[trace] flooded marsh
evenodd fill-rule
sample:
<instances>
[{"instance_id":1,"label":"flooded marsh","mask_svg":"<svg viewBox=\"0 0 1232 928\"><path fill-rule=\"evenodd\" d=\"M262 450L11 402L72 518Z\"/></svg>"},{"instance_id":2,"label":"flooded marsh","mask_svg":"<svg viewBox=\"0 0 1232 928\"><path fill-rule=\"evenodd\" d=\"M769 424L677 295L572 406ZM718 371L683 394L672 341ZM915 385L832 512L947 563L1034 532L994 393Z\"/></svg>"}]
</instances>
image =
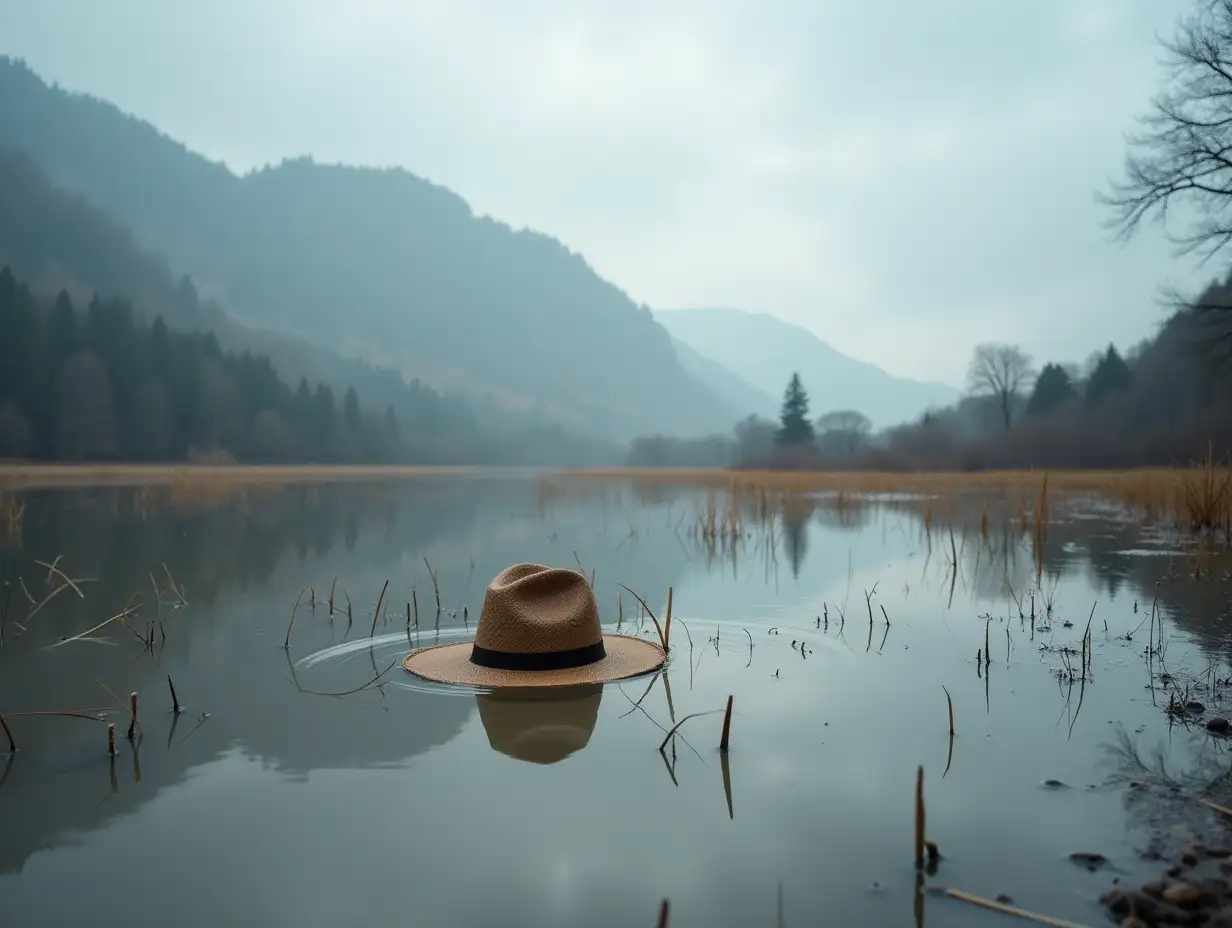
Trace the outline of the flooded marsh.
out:
<instances>
[{"instance_id":1,"label":"flooded marsh","mask_svg":"<svg viewBox=\"0 0 1232 928\"><path fill-rule=\"evenodd\" d=\"M1097 898L1116 881L1148 879L1164 856L1220 818L1198 798L1227 802L1232 753L1207 721L1232 715L1232 565L1215 531L1201 542L1127 499L1057 482L1048 492L1002 486L745 489L620 478L554 479L476 472L189 493L171 486L9 489L0 508L0 709L17 750L0 730L0 924L216 925L221 923L655 925L666 899L670 926L837 923L983 925L1002 917L936 890L945 887L1086 925L1108 920ZM607 629L658 640L671 600L668 669L641 678L526 697L425 683L399 666L410 649L473 637L489 579L521 560L576 568L592 581ZM922 767L925 827L917 836L917 773Z\"/></svg>"}]
</instances>

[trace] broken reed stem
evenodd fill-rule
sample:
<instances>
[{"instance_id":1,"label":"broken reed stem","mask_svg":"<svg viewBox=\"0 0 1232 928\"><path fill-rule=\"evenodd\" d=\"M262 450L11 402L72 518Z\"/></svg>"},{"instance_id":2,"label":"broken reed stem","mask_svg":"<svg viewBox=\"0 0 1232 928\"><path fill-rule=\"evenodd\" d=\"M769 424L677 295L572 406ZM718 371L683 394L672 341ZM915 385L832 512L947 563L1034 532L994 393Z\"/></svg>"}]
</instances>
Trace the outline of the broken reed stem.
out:
<instances>
[{"instance_id":1,"label":"broken reed stem","mask_svg":"<svg viewBox=\"0 0 1232 928\"><path fill-rule=\"evenodd\" d=\"M986 668L990 663L990 659L989 632L991 620L986 620L986 630L984 650L984 661Z\"/></svg>"},{"instance_id":2,"label":"broken reed stem","mask_svg":"<svg viewBox=\"0 0 1232 928\"><path fill-rule=\"evenodd\" d=\"M659 750L663 751L671 739L682 725L691 718L714 714L721 710L711 710L709 711L699 712L690 714L684 717L669 730L661 744Z\"/></svg>"},{"instance_id":3,"label":"broken reed stem","mask_svg":"<svg viewBox=\"0 0 1232 928\"><path fill-rule=\"evenodd\" d=\"M335 610L334 604L334 600L337 577L335 576L332 581L328 600L329 615L332 616Z\"/></svg>"},{"instance_id":4,"label":"broken reed stem","mask_svg":"<svg viewBox=\"0 0 1232 928\"><path fill-rule=\"evenodd\" d=\"M168 673L167 677L170 694L173 702L172 712L177 715L182 712L182 708L178 700L178 697L171 677Z\"/></svg>"},{"instance_id":5,"label":"broken reed stem","mask_svg":"<svg viewBox=\"0 0 1232 928\"><path fill-rule=\"evenodd\" d=\"M1013 916L1055 928L1087 928L1078 923L1028 911L1021 908L981 897L951 888L943 890L949 897L1004 914Z\"/></svg>"},{"instance_id":6,"label":"broken reed stem","mask_svg":"<svg viewBox=\"0 0 1232 928\"><path fill-rule=\"evenodd\" d=\"M729 695L726 706L719 749L723 752L727 752L729 748L729 743L730 727L733 704L733 696Z\"/></svg>"},{"instance_id":7,"label":"broken reed stem","mask_svg":"<svg viewBox=\"0 0 1232 928\"><path fill-rule=\"evenodd\" d=\"M108 748L107 749L109 755L113 757L116 755L116 739L115 724L108 724L107 739Z\"/></svg>"},{"instance_id":8,"label":"broken reed stem","mask_svg":"<svg viewBox=\"0 0 1232 928\"><path fill-rule=\"evenodd\" d=\"M302 588L293 607L290 617L284 641L284 649L289 649L289 643L297 609L302 597L304 591Z\"/></svg>"},{"instance_id":9,"label":"broken reed stem","mask_svg":"<svg viewBox=\"0 0 1232 928\"><path fill-rule=\"evenodd\" d=\"M371 638L374 634L378 619L380 618L383 601L388 585L388 579L386 579L383 585L378 601L370 633Z\"/></svg>"},{"instance_id":10,"label":"broken reed stem","mask_svg":"<svg viewBox=\"0 0 1232 928\"><path fill-rule=\"evenodd\" d=\"M632 590L623 584L617 584L625 590L631 593L637 600L640 605L651 618L659 637L662 646L666 654L668 649L667 644L667 639L663 629L660 625L658 619L642 597Z\"/></svg>"},{"instance_id":11,"label":"broken reed stem","mask_svg":"<svg viewBox=\"0 0 1232 928\"><path fill-rule=\"evenodd\" d=\"M660 907L657 928L668 928L670 911L670 904L668 899L663 899Z\"/></svg>"},{"instance_id":12,"label":"broken reed stem","mask_svg":"<svg viewBox=\"0 0 1232 928\"><path fill-rule=\"evenodd\" d=\"M1084 634L1083 647L1083 655L1084 661L1082 671L1085 677L1091 658L1090 649L1090 631L1094 613L1097 605L1097 600L1093 605Z\"/></svg>"},{"instance_id":13,"label":"broken reed stem","mask_svg":"<svg viewBox=\"0 0 1232 928\"><path fill-rule=\"evenodd\" d=\"M9 753L16 753L17 749L13 736L4 716L0 714L0 728L2 728L6 736L9 746Z\"/></svg>"},{"instance_id":14,"label":"broken reed stem","mask_svg":"<svg viewBox=\"0 0 1232 928\"><path fill-rule=\"evenodd\" d=\"M430 575L433 585L436 603L436 607L438 614L441 610L441 605L439 589L436 573L432 568L425 555L424 561Z\"/></svg>"},{"instance_id":15,"label":"broken reed stem","mask_svg":"<svg viewBox=\"0 0 1232 928\"><path fill-rule=\"evenodd\" d=\"M413 623L417 629L419 624L418 615L417 596L416 591L413 587L412 590L412 598L411 605L412 603Z\"/></svg>"},{"instance_id":16,"label":"broken reed stem","mask_svg":"<svg viewBox=\"0 0 1232 928\"><path fill-rule=\"evenodd\" d=\"M924 794L924 771L921 764L917 769L917 774L915 800L915 865L918 870L925 865L925 817Z\"/></svg>"},{"instance_id":17,"label":"broken reed stem","mask_svg":"<svg viewBox=\"0 0 1232 928\"><path fill-rule=\"evenodd\" d=\"M130 693L130 723L127 734L127 738L131 741L135 738L137 723L138 701L138 693L134 691Z\"/></svg>"},{"instance_id":18,"label":"broken reed stem","mask_svg":"<svg viewBox=\"0 0 1232 928\"><path fill-rule=\"evenodd\" d=\"M953 710L952 699L947 688L943 684L943 689L945 692L947 698L947 702L949 725L949 735L954 737L955 731L954 714Z\"/></svg>"},{"instance_id":19,"label":"broken reed stem","mask_svg":"<svg viewBox=\"0 0 1232 928\"><path fill-rule=\"evenodd\" d=\"M670 639L670 632L672 616L673 596L673 588L669 586L663 634L663 642L665 651L667 650Z\"/></svg>"},{"instance_id":20,"label":"broken reed stem","mask_svg":"<svg viewBox=\"0 0 1232 928\"><path fill-rule=\"evenodd\" d=\"M879 607L883 614L885 621L886 626L889 627L891 624L886 611L884 605L879 604Z\"/></svg>"}]
</instances>

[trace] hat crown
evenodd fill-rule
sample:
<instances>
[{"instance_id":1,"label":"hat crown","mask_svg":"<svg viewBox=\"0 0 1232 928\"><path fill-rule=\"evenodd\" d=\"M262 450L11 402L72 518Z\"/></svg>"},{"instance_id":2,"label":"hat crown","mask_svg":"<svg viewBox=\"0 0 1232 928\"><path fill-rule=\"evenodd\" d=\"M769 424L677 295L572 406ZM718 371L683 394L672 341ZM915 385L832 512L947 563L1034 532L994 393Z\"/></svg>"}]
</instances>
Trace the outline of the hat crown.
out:
<instances>
[{"instance_id":1,"label":"hat crown","mask_svg":"<svg viewBox=\"0 0 1232 928\"><path fill-rule=\"evenodd\" d=\"M493 652L532 654L566 652L598 645L603 639L599 614L593 591L586 577L575 570L525 563L509 567L496 576L488 586L476 633L475 645Z\"/></svg>"}]
</instances>

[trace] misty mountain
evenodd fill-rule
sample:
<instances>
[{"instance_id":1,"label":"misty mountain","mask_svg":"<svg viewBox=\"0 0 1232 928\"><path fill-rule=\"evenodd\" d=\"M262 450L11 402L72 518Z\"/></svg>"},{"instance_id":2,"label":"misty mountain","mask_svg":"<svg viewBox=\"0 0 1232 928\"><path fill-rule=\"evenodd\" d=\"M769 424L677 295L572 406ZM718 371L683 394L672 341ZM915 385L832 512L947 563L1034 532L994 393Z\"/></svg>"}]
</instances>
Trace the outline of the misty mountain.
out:
<instances>
[{"instance_id":1,"label":"misty mountain","mask_svg":"<svg viewBox=\"0 0 1232 928\"><path fill-rule=\"evenodd\" d=\"M673 335L672 344L684 369L708 387L742 418L751 414L771 418L778 416L779 400L769 393L754 387L726 366L700 353L684 341Z\"/></svg>"},{"instance_id":2,"label":"misty mountain","mask_svg":"<svg viewBox=\"0 0 1232 928\"><path fill-rule=\"evenodd\" d=\"M125 298L147 321L161 316L170 327L187 332L211 332L224 349L268 355L281 376L293 383L301 378L333 384L339 396L350 386L378 408L393 406L404 426L439 445L447 434L471 436L475 430L471 412L465 402L442 396L413 380L409 385L396 372L377 369L290 337L238 324L211 301L202 301L188 276L176 278L162 257L142 249L132 235L79 195L54 187L26 154L0 146L0 265L8 265L37 292L50 296L64 289L82 307L94 293Z\"/></svg>"},{"instance_id":3,"label":"misty mountain","mask_svg":"<svg viewBox=\"0 0 1232 928\"><path fill-rule=\"evenodd\" d=\"M738 413L686 371L650 311L598 276L582 257L546 235L475 215L460 196L402 170L323 165L302 157L240 176L192 151L110 104L46 84L22 63L0 58L0 144L24 149L55 183L85 196L195 280L201 292L254 326L276 328L348 356L392 368L434 387L586 433L622 437L645 431L695 432L728 427Z\"/></svg>"},{"instance_id":4,"label":"misty mountain","mask_svg":"<svg viewBox=\"0 0 1232 928\"><path fill-rule=\"evenodd\" d=\"M807 330L765 314L719 308L661 311L655 316L673 337L689 345L694 351L727 369L752 387L780 401L791 372L798 372L810 398L811 413L814 417L836 409L857 409L869 418L877 429L914 419L930 408L951 404L957 400L960 392L946 385L897 378L874 365L845 356Z\"/></svg>"}]
</instances>

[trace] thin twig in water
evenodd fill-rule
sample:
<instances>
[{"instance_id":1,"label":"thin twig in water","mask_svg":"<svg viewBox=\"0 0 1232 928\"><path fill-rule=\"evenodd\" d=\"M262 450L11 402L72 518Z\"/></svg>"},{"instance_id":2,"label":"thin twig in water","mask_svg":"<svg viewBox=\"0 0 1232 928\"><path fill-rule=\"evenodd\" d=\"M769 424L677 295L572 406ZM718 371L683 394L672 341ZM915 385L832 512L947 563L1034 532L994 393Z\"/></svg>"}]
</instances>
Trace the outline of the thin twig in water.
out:
<instances>
[{"instance_id":1,"label":"thin twig in water","mask_svg":"<svg viewBox=\"0 0 1232 928\"><path fill-rule=\"evenodd\" d=\"M715 714L724 710L711 710L703 712L693 713L685 716L670 729L660 746L659 750L663 751L672 737L683 724L691 718Z\"/></svg>"},{"instance_id":2,"label":"thin twig in water","mask_svg":"<svg viewBox=\"0 0 1232 928\"><path fill-rule=\"evenodd\" d=\"M284 649L289 649L289 644L292 630L297 610L304 591L302 588L292 608L284 642Z\"/></svg>"},{"instance_id":3,"label":"thin twig in water","mask_svg":"<svg viewBox=\"0 0 1232 928\"><path fill-rule=\"evenodd\" d=\"M723 752L727 752L729 748L730 727L733 704L733 696L729 695L727 702L723 724L719 749Z\"/></svg>"},{"instance_id":4,"label":"thin twig in water","mask_svg":"<svg viewBox=\"0 0 1232 928\"><path fill-rule=\"evenodd\" d=\"M77 594L79 598L84 599L84 594L78 585L81 582L88 582L85 578L74 580L58 568L57 564L62 556L57 556L54 563L49 564L36 559L35 563L48 568L48 580L53 573L59 575Z\"/></svg>"},{"instance_id":5,"label":"thin twig in water","mask_svg":"<svg viewBox=\"0 0 1232 928\"><path fill-rule=\"evenodd\" d=\"M0 714L0 728L2 728L6 736L9 746L9 753L15 753L17 749L13 736L4 716Z\"/></svg>"},{"instance_id":6,"label":"thin twig in water","mask_svg":"<svg viewBox=\"0 0 1232 928\"><path fill-rule=\"evenodd\" d=\"M955 729L953 708L951 696L947 688L943 684L943 689L945 692L947 698L947 702L949 725L949 735L952 737L955 733Z\"/></svg>"},{"instance_id":7,"label":"thin twig in water","mask_svg":"<svg viewBox=\"0 0 1232 928\"><path fill-rule=\"evenodd\" d=\"M178 699L178 697L171 677L168 673L167 677L170 693L173 703L173 707L172 711L177 715L183 711Z\"/></svg>"},{"instance_id":8,"label":"thin twig in water","mask_svg":"<svg viewBox=\"0 0 1232 928\"><path fill-rule=\"evenodd\" d=\"M636 598L641 605L650 616L658 634L665 653L667 650L667 640L662 627L661 627L657 618L644 599L634 591L623 584L618 584Z\"/></svg>"},{"instance_id":9,"label":"thin twig in water","mask_svg":"<svg viewBox=\"0 0 1232 928\"><path fill-rule=\"evenodd\" d=\"M371 686L392 669L399 663L399 659L395 658L384 670L377 673L374 677L364 684L351 690L340 692L323 692L304 689L297 686L300 692L308 694L330 697L340 697L354 694Z\"/></svg>"},{"instance_id":10,"label":"thin twig in water","mask_svg":"<svg viewBox=\"0 0 1232 928\"><path fill-rule=\"evenodd\" d=\"M944 891L949 897L994 911L1032 921L1055 928L1087 928L1079 923L1074 922L1036 913L1014 906L987 899L952 888L946 888Z\"/></svg>"},{"instance_id":11,"label":"thin twig in water","mask_svg":"<svg viewBox=\"0 0 1232 928\"><path fill-rule=\"evenodd\" d=\"M388 585L388 579L386 579L383 585L374 614L373 621L370 633L370 639L375 633L375 628L380 617L384 598Z\"/></svg>"}]
</instances>

